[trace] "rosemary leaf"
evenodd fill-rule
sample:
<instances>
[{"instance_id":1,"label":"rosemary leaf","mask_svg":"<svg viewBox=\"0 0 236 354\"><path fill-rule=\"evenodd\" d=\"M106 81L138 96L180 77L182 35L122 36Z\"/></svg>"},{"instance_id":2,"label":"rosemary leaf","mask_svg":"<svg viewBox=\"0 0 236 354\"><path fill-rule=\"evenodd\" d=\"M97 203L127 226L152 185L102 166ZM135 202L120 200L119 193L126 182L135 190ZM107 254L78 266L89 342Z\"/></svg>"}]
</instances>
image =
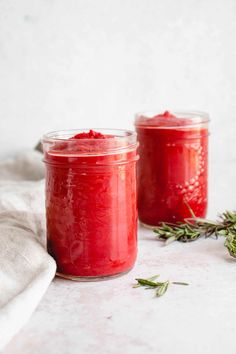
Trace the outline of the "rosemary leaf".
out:
<instances>
[{"instance_id":1,"label":"rosemary leaf","mask_svg":"<svg viewBox=\"0 0 236 354\"><path fill-rule=\"evenodd\" d=\"M138 283L133 286L133 288L136 288L142 286L142 280L147 281L153 281L159 277L159 275L155 275L147 279L141 279L141 283L137 280L140 280L140 278L138 278L136 279Z\"/></svg>"},{"instance_id":2,"label":"rosemary leaf","mask_svg":"<svg viewBox=\"0 0 236 354\"><path fill-rule=\"evenodd\" d=\"M160 285L158 285L159 283L154 282L147 279L137 278L136 279L139 285L143 286L156 287Z\"/></svg>"},{"instance_id":3,"label":"rosemary leaf","mask_svg":"<svg viewBox=\"0 0 236 354\"><path fill-rule=\"evenodd\" d=\"M163 283L162 284L160 287L159 286L156 292L156 296L159 297L163 295L164 295L167 290L169 286L169 281L167 281Z\"/></svg>"},{"instance_id":4,"label":"rosemary leaf","mask_svg":"<svg viewBox=\"0 0 236 354\"><path fill-rule=\"evenodd\" d=\"M165 245L168 245L173 242L177 240L176 236L172 236L166 239L168 240L165 241Z\"/></svg>"}]
</instances>

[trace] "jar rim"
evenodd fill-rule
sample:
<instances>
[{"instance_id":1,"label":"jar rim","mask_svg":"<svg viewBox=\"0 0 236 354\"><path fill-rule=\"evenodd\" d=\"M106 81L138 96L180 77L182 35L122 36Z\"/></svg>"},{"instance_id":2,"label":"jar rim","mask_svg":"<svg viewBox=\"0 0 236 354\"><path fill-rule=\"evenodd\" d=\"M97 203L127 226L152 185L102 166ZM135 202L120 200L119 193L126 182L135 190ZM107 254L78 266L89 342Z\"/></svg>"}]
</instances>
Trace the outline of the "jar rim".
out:
<instances>
[{"instance_id":1,"label":"jar rim","mask_svg":"<svg viewBox=\"0 0 236 354\"><path fill-rule=\"evenodd\" d=\"M71 129L54 131L44 134L41 140L43 147L44 152L50 151L55 153L59 155L63 155L65 154L76 157L77 156L100 156L113 154L117 154L135 149L138 145L137 138L137 134L135 131L118 129L98 128L93 128L94 131L107 135L111 135L111 138L103 139L105 138L88 139L90 138L77 139L73 139L73 136L79 133L89 132L90 128ZM61 149L61 144L63 144L63 148Z\"/></svg>"},{"instance_id":2,"label":"jar rim","mask_svg":"<svg viewBox=\"0 0 236 354\"><path fill-rule=\"evenodd\" d=\"M113 135L116 139L120 139L123 140L128 138L132 138L136 139L137 135L136 131L122 129L104 128L80 128L76 129L71 129L59 130L51 131L49 132L44 134L42 138L42 142L47 141L59 141L57 142L67 141L69 137L71 142L72 141L78 141L78 139L73 139L73 136L77 133L88 132L86 131L92 130L105 134L111 133L109 134ZM80 140L86 141L90 141L92 140L88 138L84 138ZM104 139L102 138L95 138L97 139L95 140L104 141ZM65 137L60 137L60 135L62 135ZM117 134L120 133L120 135Z\"/></svg>"},{"instance_id":3,"label":"jar rim","mask_svg":"<svg viewBox=\"0 0 236 354\"><path fill-rule=\"evenodd\" d=\"M146 126L148 122L152 128L160 129L176 129L196 127L197 126L207 124L210 122L210 118L208 113L204 111L196 110L190 110L172 109L174 110L169 110L167 111L174 115L176 119L182 120L186 119L187 124L172 124L168 125L160 124L158 125L154 123L156 122L151 122L149 121L157 115L158 110L142 111L135 114L135 125L140 126ZM162 113L166 112L162 110L164 112Z\"/></svg>"}]
</instances>

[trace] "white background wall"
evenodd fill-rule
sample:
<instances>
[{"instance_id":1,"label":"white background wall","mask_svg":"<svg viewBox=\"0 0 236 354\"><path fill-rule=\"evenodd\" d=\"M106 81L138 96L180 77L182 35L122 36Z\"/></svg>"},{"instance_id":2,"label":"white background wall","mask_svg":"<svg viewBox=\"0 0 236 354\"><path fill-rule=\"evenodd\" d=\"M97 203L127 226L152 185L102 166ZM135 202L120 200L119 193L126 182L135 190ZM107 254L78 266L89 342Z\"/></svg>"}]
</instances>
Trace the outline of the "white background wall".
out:
<instances>
[{"instance_id":1,"label":"white background wall","mask_svg":"<svg viewBox=\"0 0 236 354\"><path fill-rule=\"evenodd\" d=\"M162 107L207 110L212 117L211 132L211 161L236 158L236 0L230 0L20 0L0 0L0 155L6 154L25 148L33 147L41 135L46 131L67 128L92 127L109 127L132 128L133 114L137 111Z\"/></svg>"}]
</instances>

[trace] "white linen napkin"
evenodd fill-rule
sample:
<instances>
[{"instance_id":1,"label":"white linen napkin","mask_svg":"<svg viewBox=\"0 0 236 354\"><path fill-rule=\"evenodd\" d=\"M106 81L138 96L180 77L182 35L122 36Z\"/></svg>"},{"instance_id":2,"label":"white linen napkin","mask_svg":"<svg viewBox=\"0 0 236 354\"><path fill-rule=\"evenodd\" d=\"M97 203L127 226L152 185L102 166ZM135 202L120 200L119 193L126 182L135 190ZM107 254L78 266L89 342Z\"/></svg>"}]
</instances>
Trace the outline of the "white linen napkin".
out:
<instances>
[{"instance_id":1,"label":"white linen napkin","mask_svg":"<svg viewBox=\"0 0 236 354\"><path fill-rule=\"evenodd\" d=\"M36 151L31 151L12 158L0 163L0 351L29 319L49 285L55 275L56 267L55 261L48 254L45 249L45 223L44 200L44 169L42 161L42 154Z\"/></svg>"}]
</instances>

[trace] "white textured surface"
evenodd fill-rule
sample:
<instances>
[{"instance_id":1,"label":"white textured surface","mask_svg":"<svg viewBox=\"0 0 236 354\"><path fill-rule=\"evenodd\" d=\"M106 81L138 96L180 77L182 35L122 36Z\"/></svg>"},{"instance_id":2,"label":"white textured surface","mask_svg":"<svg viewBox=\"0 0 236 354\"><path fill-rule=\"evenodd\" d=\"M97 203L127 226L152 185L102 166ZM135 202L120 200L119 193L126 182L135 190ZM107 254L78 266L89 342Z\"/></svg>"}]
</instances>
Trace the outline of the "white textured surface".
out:
<instances>
[{"instance_id":1,"label":"white textured surface","mask_svg":"<svg viewBox=\"0 0 236 354\"><path fill-rule=\"evenodd\" d=\"M128 128L132 127L133 115L136 111L171 107L206 110L211 114L212 147L211 152L214 159L236 158L235 139L235 130L236 100L236 0L62 0L0 0L0 108L1 154L10 153L14 150L33 147L35 143L45 131L58 129L91 126ZM227 139L227 144L223 150L220 143ZM21 140L16 137L21 134Z\"/></svg>"},{"instance_id":2,"label":"white textured surface","mask_svg":"<svg viewBox=\"0 0 236 354\"><path fill-rule=\"evenodd\" d=\"M235 320L236 262L231 260L227 255L221 241L210 240L197 242L190 245L175 244L168 248L161 248L160 244L150 239L150 232L144 232L139 245L140 250L138 264L131 273L120 278L105 282L93 283L76 283L58 279L54 281L33 317L28 324L7 347L3 354L39 354L48 353L52 354L77 353L100 354L141 353L159 353L168 354L172 353L197 354L222 354L227 349L227 354L235 354ZM163 280L169 279L191 282L189 287L173 286L163 298L154 298L152 291L146 291L142 289L133 289L132 284L135 277L149 276L160 272Z\"/></svg>"},{"instance_id":3,"label":"white textured surface","mask_svg":"<svg viewBox=\"0 0 236 354\"><path fill-rule=\"evenodd\" d=\"M165 248L154 238L151 230L139 229L139 254L136 266L130 273L119 278L107 281L91 283L79 283L58 279L54 280L36 311L29 322L4 350L3 354L74 354L81 353L94 354L134 354L155 353L168 354L174 353L191 354L235 354L235 325L236 261L230 257L223 245L223 240L203 239L190 244L175 243ZM235 172L232 164L222 163L211 167L210 217L216 216L217 211L236 208ZM150 276L159 272L163 280L187 281L191 285L187 287L173 285L162 298L154 298L152 291L131 288L135 277Z\"/></svg>"}]
</instances>

